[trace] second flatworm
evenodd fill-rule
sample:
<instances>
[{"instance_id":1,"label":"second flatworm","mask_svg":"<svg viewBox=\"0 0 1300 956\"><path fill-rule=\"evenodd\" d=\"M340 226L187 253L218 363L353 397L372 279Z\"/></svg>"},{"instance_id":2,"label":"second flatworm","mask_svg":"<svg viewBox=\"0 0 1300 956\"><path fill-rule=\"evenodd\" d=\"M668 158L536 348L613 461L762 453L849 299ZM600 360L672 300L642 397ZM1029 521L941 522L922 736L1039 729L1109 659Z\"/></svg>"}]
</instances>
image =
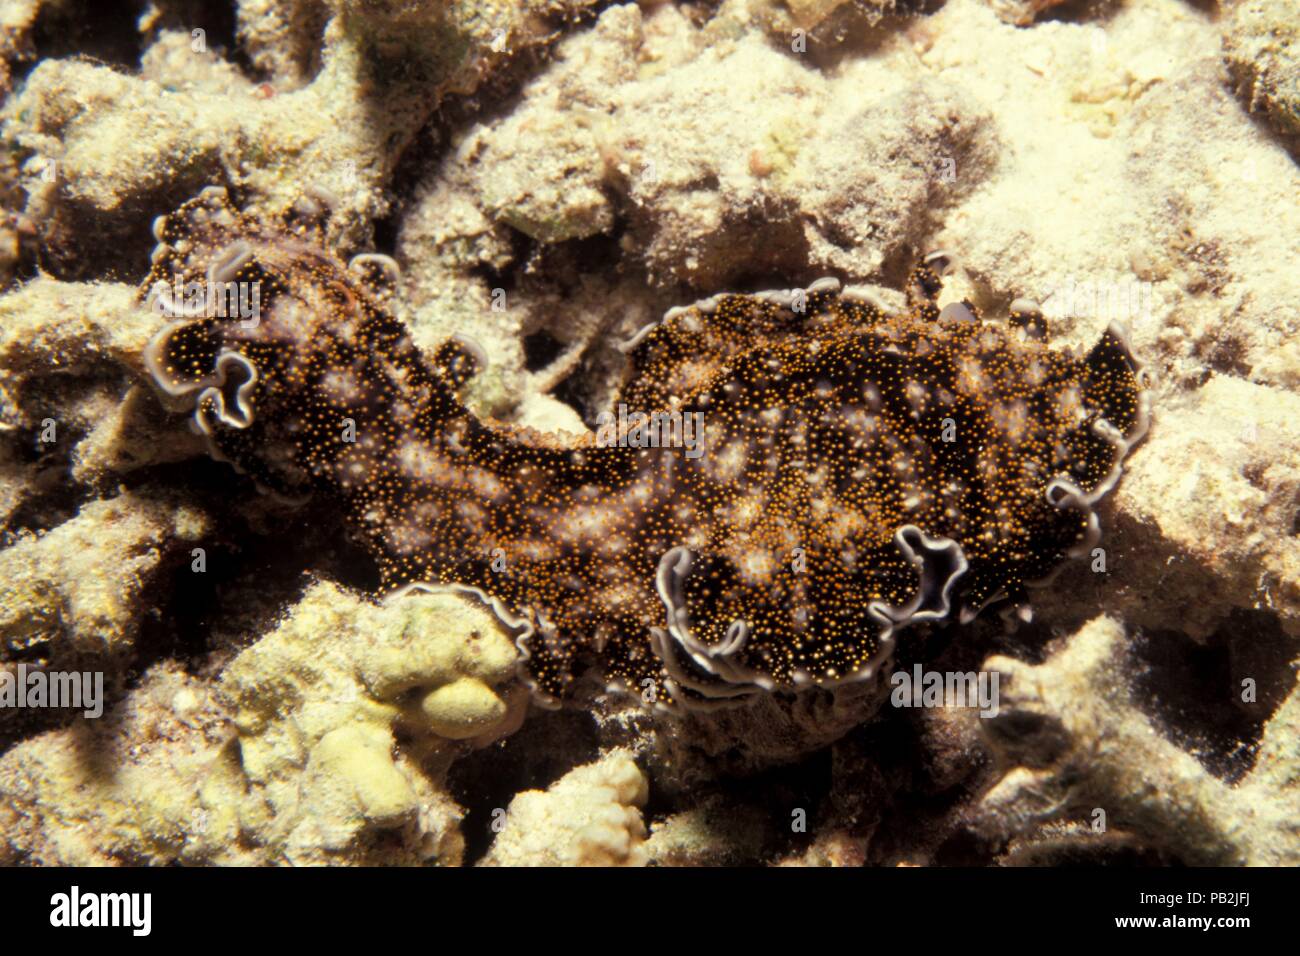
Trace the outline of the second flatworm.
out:
<instances>
[{"instance_id":1,"label":"second flatworm","mask_svg":"<svg viewBox=\"0 0 1300 956\"><path fill-rule=\"evenodd\" d=\"M1094 506L1118 482L1124 458L1147 429L1147 396L1121 330L1111 327L1083 358L1050 348L1042 316L1028 303L1014 303L1009 321L985 322L968 303L936 307L946 257L932 255L911 274L906 313L894 315L826 279L793 294L725 294L670 314L632 341L619 405L593 434L566 440L475 417L457 394L477 364L471 352L454 342L425 355L384 303L396 265L376 255L341 263L303 226L257 223L230 207L222 190L209 190L155 225L159 242L145 296L168 321L145 355L148 369L169 403L190 413L215 454L288 499L324 496L380 564L385 589L451 584L479 591L518 627L527 676L544 702L565 698L588 666L661 705L731 705L757 694L865 681L881 674L910 623L969 619L986 608L1025 609L1027 585L1046 579L1068 557L1090 551L1100 534ZM227 282L258 289L257 320L217 314L204 297ZM195 288L193 303L172 290Z\"/></svg>"}]
</instances>

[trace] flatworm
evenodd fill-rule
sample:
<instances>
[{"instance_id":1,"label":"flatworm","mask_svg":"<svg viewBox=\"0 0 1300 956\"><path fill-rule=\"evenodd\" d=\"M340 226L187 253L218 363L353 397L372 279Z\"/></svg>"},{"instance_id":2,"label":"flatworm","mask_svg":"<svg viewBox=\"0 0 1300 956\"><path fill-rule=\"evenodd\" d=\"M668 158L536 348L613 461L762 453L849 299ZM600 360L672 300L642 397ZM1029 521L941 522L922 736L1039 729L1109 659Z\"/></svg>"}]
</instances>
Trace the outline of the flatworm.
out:
<instances>
[{"instance_id":1,"label":"flatworm","mask_svg":"<svg viewBox=\"0 0 1300 956\"><path fill-rule=\"evenodd\" d=\"M619 402L637 424L613 436L554 437L474 416L458 395L478 364L472 351L454 341L423 355L387 305L397 266L384 256L361 256L344 266L303 222L264 225L232 209L223 190L209 189L154 225L159 243L143 297L169 321L146 350L146 366L169 404L189 412L214 453L286 499L325 497L378 561L385 589L452 585L479 593L519 628L526 676L543 702L563 700L593 661L609 681L660 705L721 706L764 693L843 685L881 676L901 632L912 623L971 619L990 605L1025 610L1027 585L1047 579L1065 558L1089 552L1101 535L1094 506L1118 481L1123 460L1148 427L1147 391L1121 330L1112 325L1084 358L1049 348L1042 316L1030 303L1013 303L1009 323L984 322L970 303L936 306L947 257L931 255L911 273L905 314L891 315L871 299L828 279L791 293L722 294L669 314L626 344L628 371ZM252 283L259 290L257 319L217 315L206 297L223 283ZM699 423L698 447L680 448L683 423Z\"/></svg>"}]
</instances>

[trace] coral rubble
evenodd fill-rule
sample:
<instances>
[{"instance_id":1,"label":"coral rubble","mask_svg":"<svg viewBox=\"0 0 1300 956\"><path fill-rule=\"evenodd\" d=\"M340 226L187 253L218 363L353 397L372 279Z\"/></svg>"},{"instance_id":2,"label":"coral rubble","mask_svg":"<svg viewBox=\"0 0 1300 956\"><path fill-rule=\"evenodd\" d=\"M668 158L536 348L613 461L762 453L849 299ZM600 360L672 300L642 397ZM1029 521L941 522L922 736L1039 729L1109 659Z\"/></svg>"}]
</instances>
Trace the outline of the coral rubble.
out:
<instances>
[{"instance_id":1,"label":"coral rubble","mask_svg":"<svg viewBox=\"0 0 1300 956\"><path fill-rule=\"evenodd\" d=\"M599 5L588 0L237 0L225 22L202 5L159 0L129 19L88 0L0 0L0 688L33 669L103 675L103 709L0 709L0 864L1039 865L1085 862L1294 866L1300 859L1295 669L1300 659L1300 284L1293 247L1300 228L1294 4L1284 0L1057 2L1050 0L764 0ZM474 492L421 500L344 468L322 493L311 462L250 453L277 399L259 383L347 397L362 380L439 404L437 439L472 433L556 465L575 454L644 452L595 447L624 400L658 405L693 394L691 372L835 370L812 350L841 339L803 327L795 342L753 328L784 312L807 323L872 317L871 361L893 368L932 318L935 343L993 336L1089 382L1089 350L1114 322L1142 370L1152 426L1110 494L1087 505L1107 532L1049 585L1010 595L1023 613L897 629L893 666L998 678L996 713L946 700L896 707L885 666L857 685L810 687L875 658L879 626L827 663L815 646L774 662L727 597L763 591L763 550L736 545L731 571L672 551L688 531L819 514L808 480L793 503L682 500L705 513L633 560L611 556L627 538L600 482L522 518L563 534L572 573L497 591L520 543L543 551L553 536L492 535L495 510L472 511L506 471L473 472ZM262 332L290 333L344 311L402 358L326 371L194 331L184 279L266 283ZM796 428L754 420L738 428L808 479L852 462L843 454L795 457ZM910 268L928 249L954 258L942 289L908 289ZM1136 436L1136 378L1106 410L1121 434ZM363 402L354 449L401 431ZM898 378L885 431L910 436L909 382ZM952 554L932 532L902 538L937 573ZM686 710L652 706L692 694L697 705L739 686L743 706ZM404 460L427 484L447 462L414 446ZM900 563L882 604L914 595L917 571ZM568 632L614 672L576 667ZM816 527L853 538L838 499ZM860 623L866 600L810 602ZM600 613L554 613L561 593L578 593ZM379 513L414 504L463 506L450 515ZM1019 420L985 402L978 432ZM539 680L571 705L554 711L527 684ZM979 538L942 525L966 560ZM1033 524L1027 495L998 503ZM516 615L550 581L536 620ZM1015 526L993 506L981 531ZM967 559L967 585L996 578ZM312 280L277 288L287 266ZM421 579L461 587L391 589ZM547 489L524 479L506 497Z\"/></svg>"}]
</instances>

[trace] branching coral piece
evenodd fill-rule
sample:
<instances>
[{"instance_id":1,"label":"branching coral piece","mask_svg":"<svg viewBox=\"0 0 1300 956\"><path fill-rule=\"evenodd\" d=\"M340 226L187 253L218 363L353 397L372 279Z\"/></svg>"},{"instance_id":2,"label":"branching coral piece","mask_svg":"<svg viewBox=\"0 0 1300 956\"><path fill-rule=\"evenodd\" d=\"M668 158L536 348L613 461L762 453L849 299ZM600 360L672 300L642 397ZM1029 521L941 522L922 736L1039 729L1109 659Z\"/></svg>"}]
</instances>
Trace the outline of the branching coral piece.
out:
<instances>
[{"instance_id":1,"label":"branching coral piece","mask_svg":"<svg viewBox=\"0 0 1300 956\"><path fill-rule=\"evenodd\" d=\"M1296 865L1300 792L1293 775L1300 708L1300 691L1294 690L1269 723L1254 771L1234 786L1220 781L1170 739L1139 707L1129 685L1128 639L1122 626L1110 617L1097 618L1072 637L1065 648L1039 667L1004 657L992 657L985 666L1001 674L1002 712L986 724L988 738L1008 768L972 815L978 826L1006 835L1021 834L1063 819L1084 817L1088 824L1104 820L1105 831L1127 831L1190 865ZM1077 839L1086 841L1096 836L1089 827Z\"/></svg>"}]
</instances>

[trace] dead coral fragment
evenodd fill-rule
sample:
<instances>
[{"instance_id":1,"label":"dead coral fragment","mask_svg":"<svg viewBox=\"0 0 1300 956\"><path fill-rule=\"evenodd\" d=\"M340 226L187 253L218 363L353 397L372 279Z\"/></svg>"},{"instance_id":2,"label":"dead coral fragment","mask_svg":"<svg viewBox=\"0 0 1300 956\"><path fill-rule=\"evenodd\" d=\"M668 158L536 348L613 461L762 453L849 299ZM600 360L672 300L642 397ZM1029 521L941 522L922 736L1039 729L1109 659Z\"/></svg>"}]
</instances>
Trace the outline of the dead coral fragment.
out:
<instances>
[{"instance_id":1,"label":"dead coral fragment","mask_svg":"<svg viewBox=\"0 0 1300 956\"><path fill-rule=\"evenodd\" d=\"M1286 0L1235 0L1224 19L1223 38L1224 59L1237 91L1252 112L1262 110L1277 129L1286 134L1300 135L1300 25L1297 21L1294 4Z\"/></svg>"},{"instance_id":2,"label":"dead coral fragment","mask_svg":"<svg viewBox=\"0 0 1300 956\"><path fill-rule=\"evenodd\" d=\"M639 808L648 800L648 782L629 755L617 750L598 761L571 771L545 791L526 791L516 795L501 820L499 832L482 864L489 866L644 866L646 830Z\"/></svg>"},{"instance_id":3,"label":"dead coral fragment","mask_svg":"<svg viewBox=\"0 0 1300 956\"><path fill-rule=\"evenodd\" d=\"M1293 771L1300 693L1294 690L1269 723L1254 772L1233 787L1213 777L1193 756L1172 743L1132 700L1126 676L1130 671L1125 630L1111 618L1097 618L1072 637L1065 649L1038 667L1004 657L993 657L984 665L1001 673L1002 712L984 725L1007 770L999 781L984 797L973 819L977 826L1002 835L1028 835L1072 817L1094 822L1096 809L1104 811L1107 830L1126 831L1192 865L1296 865L1296 815L1300 800ZM1095 838L1090 827L1076 838L1084 843Z\"/></svg>"},{"instance_id":4,"label":"dead coral fragment","mask_svg":"<svg viewBox=\"0 0 1300 956\"><path fill-rule=\"evenodd\" d=\"M145 594L166 559L189 561L191 547L207 530L207 517L190 507L126 493L116 498L91 502L73 519L41 537L26 535L0 553L0 660L37 659L52 666L72 667L75 662L121 660L131 653L146 603Z\"/></svg>"}]
</instances>

